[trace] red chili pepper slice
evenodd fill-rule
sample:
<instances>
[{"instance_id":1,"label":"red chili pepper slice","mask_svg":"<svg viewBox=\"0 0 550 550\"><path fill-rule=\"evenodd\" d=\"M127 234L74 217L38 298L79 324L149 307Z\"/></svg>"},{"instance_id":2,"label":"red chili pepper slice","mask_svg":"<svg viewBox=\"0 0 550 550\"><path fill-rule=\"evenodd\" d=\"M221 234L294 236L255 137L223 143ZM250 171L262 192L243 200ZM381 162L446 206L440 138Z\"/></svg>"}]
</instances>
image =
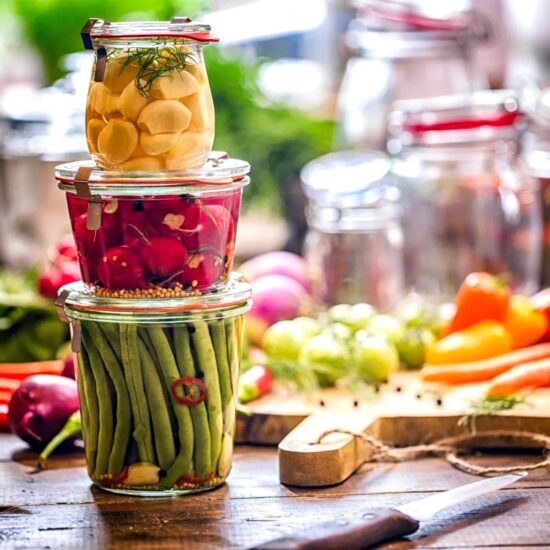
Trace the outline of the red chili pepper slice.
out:
<instances>
[{"instance_id":1,"label":"red chili pepper slice","mask_svg":"<svg viewBox=\"0 0 550 550\"><path fill-rule=\"evenodd\" d=\"M172 396L181 404L186 405L196 405L204 401L207 397L207 389L203 380L195 377L183 377L174 382L171 387ZM183 395L178 390L181 385L183 388Z\"/></svg>"}]
</instances>

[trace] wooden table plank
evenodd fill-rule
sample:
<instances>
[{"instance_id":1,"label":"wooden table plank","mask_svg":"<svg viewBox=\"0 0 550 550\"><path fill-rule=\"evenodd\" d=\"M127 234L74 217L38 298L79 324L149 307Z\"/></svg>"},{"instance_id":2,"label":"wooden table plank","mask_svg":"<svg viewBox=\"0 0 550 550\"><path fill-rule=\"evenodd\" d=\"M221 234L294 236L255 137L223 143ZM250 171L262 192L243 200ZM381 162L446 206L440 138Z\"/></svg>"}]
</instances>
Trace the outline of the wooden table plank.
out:
<instances>
[{"instance_id":1,"label":"wooden table plank","mask_svg":"<svg viewBox=\"0 0 550 550\"><path fill-rule=\"evenodd\" d=\"M216 490L198 495L172 499L145 499L117 496L92 488L86 476L81 453L55 457L47 471L31 474L37 457L13 436L0 435L0 548L7 548L160 548L243 548L291 531L305 523L354 515L365 506L393 506L471 481L476 478L456 470L440 459L425 459L407 463L364 467L344 484L319 490L287 487L278 484L276 451L270 448L240 447L236 450L233 471L226 485ZM442 515L437 521L428 523L411 539L384 545L388 549L429 548L507 548L547 548L550 541L550 523L547 518L550 505L550 471L537 471L513 487L486 497L477 510L465 505ZM533 455L508 456L483 457L482 462L508 464L512 461L531 462Z\"/></svg>"}]
</instances>

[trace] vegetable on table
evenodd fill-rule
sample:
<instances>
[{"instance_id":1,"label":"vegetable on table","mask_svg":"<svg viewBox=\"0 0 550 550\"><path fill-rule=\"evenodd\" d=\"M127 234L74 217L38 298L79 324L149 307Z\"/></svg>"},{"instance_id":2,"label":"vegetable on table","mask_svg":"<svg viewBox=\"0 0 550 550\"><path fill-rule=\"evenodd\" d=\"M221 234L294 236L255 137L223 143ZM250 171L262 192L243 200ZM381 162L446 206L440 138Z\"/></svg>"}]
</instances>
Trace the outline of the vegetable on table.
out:
<instances>
[{"instance_id":1,"label":"vegetable on table","mask_svg":"<svg viewBox=\"0 0 550 550\"><path fill-rule=\"evenodd\" d=\"M67 441L76 437L81 437L82 429L81 415L80 411L77 411L71 415L61 430L53 437L40 454L38 459L39 467L44 469L46 466L46 461L55 450L61 445Z\"/></svg>"},{"instance_id":2,"label":"vegetable on table","mask_svg":"<svg viewBox=\"0 0 550 550\"><path fill-rule=\"evenodd\" d=\"M61 360L53 360L49 361L42 361L23 363L0 363L0 379L24 380L30 376L39 375L61 375L64 368L64 362Z\"/></svg>"},{"instance_id":3,"label":"vegetable on table","mask_svg":"<svg viewBox=\"0 0 550 550\"><path fill-rule=\"evenodd\" d=\"M537 310L529 298L525 296L516 295L511 297L507 311L503 319L503 323L512 338L512 344L514 349L525 347L541 341L548 328L548 322L545 314Z\"/></svg>"},{"instance_id":4,"label":"vegetable on table","mask_svg":"<svg viewBox=\"0 0 550 550\"><path fill-rule=\"evenodd\" d=\"M518 365L543 359L550 358L550 343L544 343L513 351L499 356L484 360L465 363L466 362L443 365L425 366L420 372L420 376L423 381L430 382L439 382L451 384L461 384L479 382L490 380Z\"/></svg>"},{"instance_id":5,"label":"vegetable on table","mask_svg":"<svg viewBox=\"0 0 550 550\"><path fill-rule=\"evenodd\" d=\"M441 365L457 363L464 363L486 359L507 353L512 349L512 343L511 336L503 325L495 321L485 320L461 331L455 332L428 346L426 352L426 363L432 365Z\"/></svg>"},{"instance_id":6,"label":"vegetable on table","mask_svg":"<svg viewBox=\"0 0 550 550\"><path fill-rule=\"evenodd\" d=\"M462 283L455 299L455 313L449 324L443 331L443 335L462 330L485 320L502 321L507 310L511 294L510 289L499 278L487 273L470 273Z\"/></svg>"},{"instance_id":7,"label":"vegetable on table","mask_svg":"<svg viewBox=\"0 0 550 550\"><path fill-rule=\"evenodd\" d=\"M265 395L271 391L273 381L273 377L270 370L266 366L260 365L254 365L242 374L239 379L238 396L240 403L247 403Z\"/></svg>"},{"instance_id":8,"label":"vegetable on table","mask_svg":"<svg viewBox=\"0 0 550 550\"><path fill-rule=\"evenodd\" d=\"M487 392L488 397L507 396L513 395L519 392L550 386L550 358L519 365L493 379Z\"/></svg>"},{"instance_id":9,"label":"vegetable on table","mask_svg":"<svg viewBox=\"0 0 550 550\"><path fill-rule=\"evenodd\" d=\"M59 433L71 415L79 409L77 385L74 380L64 377L52 375L36 375L25 379L14 393L9 405L8 419L10 430L34 448L43 448Z\"/></svg>"},{"instance_id":10,"label":"vegetable on table","mask_svg":"<svg viewBox=\"0 0 550 550\"><path fill-rule=\"evenodd\" d=\"M531 302L535 308L546 316L547 324L547 329L543 337L543 340L550 340L550 287L542 290L530 298Z\"/></svg>"}]
</instances>

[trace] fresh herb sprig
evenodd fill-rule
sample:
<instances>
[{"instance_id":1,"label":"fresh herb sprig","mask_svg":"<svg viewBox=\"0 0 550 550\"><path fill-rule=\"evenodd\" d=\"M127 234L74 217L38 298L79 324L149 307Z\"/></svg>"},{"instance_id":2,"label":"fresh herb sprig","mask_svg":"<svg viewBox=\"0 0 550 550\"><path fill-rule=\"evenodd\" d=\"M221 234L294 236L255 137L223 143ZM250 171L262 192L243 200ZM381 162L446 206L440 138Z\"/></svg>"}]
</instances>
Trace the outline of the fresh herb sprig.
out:
<instances>
[{"instance_id":1,"label":"fresh herb sprig","mask_svg":"<svg viewBox=\"0 0 550 550\"><path fill-rule=\"evenodd\" d=\"M476 421L478 417L496 414L500 412L513 409L516 406L525 402L525 398L518 396L496 396L494 397L488 397L472 402L470 410L467 414L460 418L458 422L458 426L469 426L472 432L475 432L476 428Z\"/></svg>"},{"instance_id":2,"label":"fresh herb sprig","mask_svg":"<svg viewBox=\"0 0 550 550\"><path fill-rule=\"evenodd\" d=\"M187 65L197 63L194 55L180 47L174 46L166 46L162 47L157 46L146 48L129 48L126 53L121 69L121 73L127 66L138 66L138 71L135 80L135 85L137 89L142 96L147 97L155 80L160 77L167 76L176 71L181 71L185 70Z\"/></svg>"}]
</instances>

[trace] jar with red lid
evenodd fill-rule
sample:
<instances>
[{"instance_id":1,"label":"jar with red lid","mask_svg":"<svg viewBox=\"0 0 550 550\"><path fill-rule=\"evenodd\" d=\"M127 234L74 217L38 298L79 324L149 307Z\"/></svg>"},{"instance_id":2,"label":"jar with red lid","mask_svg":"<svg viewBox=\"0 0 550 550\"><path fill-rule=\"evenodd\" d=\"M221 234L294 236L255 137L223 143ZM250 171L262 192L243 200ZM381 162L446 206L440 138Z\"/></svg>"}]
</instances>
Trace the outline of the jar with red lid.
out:
<instances>
[{"instance_id":1,"label":"jar with red lid","mask_svg":"<svg viewBox=\"0 0 550 550\"><path fill-rule=\"evenodd\" d=\"M133 298L182 296L217 289L227 281L234 259L235 241L243 188L248 184L249 163L218 154L211 156L201 169L175 172L138 172L130 173L100 170L90 161L82 161L56 166L55 174L60 189L66 192L69 214L76 245L83 281L94 288L97 295Z\"/></svg>"},{"instance_id":2,"label":"jar with red lid","mask_svg":"<svg viewBox=\"0 0 550 550\"><path fill-rule=\"evenodd\" d=\"M542 220L538 185L529 175L520 158L520 138L524 120L514 94L508 91L486 91L472 94L442 97L430 100L415 100L396 102L390 121L391 136L387 147L394 156L392 171L396 184L402 192L405 245L405 277L409 289L434 299L451 299L466 275L473 271L484 271L503 276L516 292L531 294L537 290L539 283Z\"/></svg>"},{"instance_id":3,"label":"jar with red lid","mask_svg":"<svg viewBox=\"0 0 550 550\"><path fill-rule=\"evenodd\" d=\"M346 67L338 99L339 141L343 147L384 150L387 137L387 122L392 103L397 100L428 98L447 94L468 93L488 87L487 77L472 59L475 48L490 39L491 31L488 22L477 13L463 8L467 3L442 1L436 2L393 0L359 0L358 17L351 22L346 38L346 45L351 55Z\"/></svg>"},{"instance_id":4,"label":"jar with red lid","mask_svg":"<svg viewBox=\"0 0 550 550\"><path fill-rule=\"evenodd\" d=\"M90 19L82 30L84 46L95 51L95 60L93 65L86 109L86 133L89 151L100 168L127 171L183 170L201 167L211 150L214 136L214 109L202 51L205 44L216 40L211 34L209 25L193 23L188 18L175 18L169 22L127 22L113 23L98 19Z\"/></svg>"}]
</instances>

